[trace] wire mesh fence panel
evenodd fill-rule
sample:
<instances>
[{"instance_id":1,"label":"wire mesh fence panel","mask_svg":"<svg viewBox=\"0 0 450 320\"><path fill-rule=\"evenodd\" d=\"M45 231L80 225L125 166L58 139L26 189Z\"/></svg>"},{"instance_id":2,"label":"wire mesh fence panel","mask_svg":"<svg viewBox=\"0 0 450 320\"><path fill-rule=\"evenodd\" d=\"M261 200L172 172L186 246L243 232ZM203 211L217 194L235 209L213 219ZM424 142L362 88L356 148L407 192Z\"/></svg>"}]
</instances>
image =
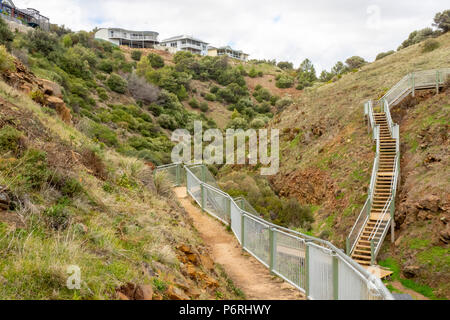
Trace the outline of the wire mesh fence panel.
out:
<instances>
[{"instance_id":1,"label":"wire mesh fence panel","mask_svg":"<svg viewBox=\"0 0 450 320\"><path fill-rule=\"evenodd\" d=\"M186 171L186 186L188 194L190 194L193 199L201 206L202 193L201 184L200 182L195 176L188 168Z\"/></svg>"},{"instance_id":2,"label":"wire mesh fence panel","mask_svg":"<svg viewBox=\"0 0 450 320\"><path fill-rule=\"evenodd\" d=\"M248 201L244 198L240 197L240 198L235 199L236 202L242 210L250 213L256 216L259 216L259 214Z\"/></svg>"},{"instance_id":3,"label":"wire mesh fence panel","mask_svg":"<svg viewBox=\"0 0 450 320\"><path fill-rule=\"evenodd\" d=\"M409 76L406 76L398 82L396 86L395 86L386 94L385 98L389 104L393 103L407 92L411 91L412 84L411 80Z\"/></svg>"},{"instance_id":4,"label":"wire mesh fence panel","mask_svg":"<svg viewBox=\"0 0 450 320\"><path fill-rule=\"evenodd\" d=\"M197 165L195 166L190 167L191 172L200 180L216 188L220 188L219 187L214 177L205 165Z\"/></svg>"},{"instance_id":5,"label":"wire mesh fence panel","mask_svg":"<svg viewBox=\"0 0 450 320\"><path fill-rule=\"evenodd\" d=\"M173 185L177 185L179 182L177 181L177 171L178 165L171 165L163 167L159 168L156 168L154 172L155 175L163 174L166 175L166 179L172 183ZM179 178L181 174L179 174L178 176Z\"/></svg>"},{"instance_id":6,"label":"wire mesh fence panel","mask_svg":"<svg viewBox=\"0 0 450 320\"><path fill-rule=\"evenodd\" d=\"M347 262L342 259L339 259L338 268L338 294L339 300L368 300L368 293L367 280L354 268Z\"/></svg>"},{"instance_id":7,"label":"wire mesh fence panel","mask_svg":"<svg viewBox=\"0 0 450 320\"><path fill-rule=\"evenodd\" d=\"M241 244L241 230L242 226L241 225L242 217L242 213L235 201L230 201L231 224L231 228L233 232L237 238L237 239Z\"/></svg>"},{"instance_id":8,"label":"wire mesh fence panel","mask_svg":"<svg viewBox=\"0 0 450 320\"><path fill-rule=\"evenodd\" d=\"M274 230L274 272L304 292L306 285L306 244L304 240L277 230Z\"/></svg>"},{"instance_id":9,"label":"wire mesh fence panel","mask_svg":"<svg viewBox=\"0 0 450 320\"><path fill-rule=\"evenodd\" d=\"M205 202L205 206L204 210L216 217L220 219L223 223L230 224L230 217L228 209L229 201L229 196L220 191L215 189L208 185L204 185L204 188L206 197Z\"/></svg>"},{"instance_id":10,"label":"wire mesh fence panel","mask_svg":"<svg viewBox=\"0 0 450 320\"><path fill-rule=\"evenodd\" d=\"M309 296L315 300L333 300L334 296L333 285L333 256L332 251L314 244L312 243L308 243L309 249L309 289Z\"/></svg>"},{"instance_id":11,"label":"wire mesh fence panel","mask_svg":"<svg viewBox=\"0 0 450 320\"><path fill-rule=\"evenodd\" d=\"M262 263L267 267L269 266L270 252L270 245L269 226L245 214L244 219L244 248L252 254Z\"/></svg>"}]
</instances>

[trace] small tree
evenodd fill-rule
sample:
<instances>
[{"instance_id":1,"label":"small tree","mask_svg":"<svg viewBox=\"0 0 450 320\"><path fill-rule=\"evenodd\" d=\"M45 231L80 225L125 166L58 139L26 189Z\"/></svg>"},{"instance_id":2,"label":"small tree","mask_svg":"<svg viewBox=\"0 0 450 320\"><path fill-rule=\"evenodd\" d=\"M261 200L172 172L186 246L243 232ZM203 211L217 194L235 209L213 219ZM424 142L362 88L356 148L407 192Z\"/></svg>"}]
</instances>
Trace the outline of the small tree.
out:
<instances>
[{"instance_id":1,"label":"small tree","mask_svg":"<svg viewBox=\"0 0 450 320\"><path fill-rule=\"evenodd\" d=\"M312 86L312 85L317 79L316 72L314 67L312 63L309 59L305 59L301 64L298 71L298 81L297 90L301 90L306 87Z\"/></svg>"},{"instance_id":2,"label":"small tree","mask_svg":"<svg viewBox=\"0 0 450 320\"><path fill-rule=\"evenodd\" d=\"M202 102L199 107L202 112L207 112L209 109L208 103L206 102Z\"/></svg>"},{"instance_id":3,"label":"small tree","mask_svg":"<svg viewBox=\"0 0 450 320\"><path fill-rule=\"evenodd\" d=\"M118 93L123 94L126 92L127 88L127 81L120 76L120 75L113 73L108 79L106 83L109 88L113 91Z\"/></svg>"},{"instance_id":4,"label":"small tree","mask_svg":"<svg viewBox=\"0 0 450 320\"><path fill-rule=\"evenodd\" d=\"M293 63L285 61L282 61L277 64L277 66L281 69L288 70L292 70L293 68Z\"/></svg>"},{"instance_id":5,"label":"small tree","mask_svg":"<svg viewBox=\"0 0 450 320\"><path fill-rule=\"evenodd\" d=\"M156 69L164 67L165 64L163 58L159 55L154 53L150 53L147 57L149 62L150 62L151 66Z\"/></svg>"},{"instance_id":6,"label":"small tree","mask_svg":"<svg viewBox=\"0 0 450 320\"><path fill-rule=\"evenodd\" d=\"M434 20L433 26L437 27L437 28L442 30L444 34L450 30L450 10L446 10L444 11L436 14Z\"/></svg>"},{"instance_id":7,"label":"small tree","mask_svg":"<svg viewBox=\"0 0 450 320\"><path fill-rule=\"evenodd\" d=\"M349 58L345 62L350 70L357 69L361 68L361 67L367 63L364 59L364 58L357 56L353 56Z\"/></svg>"},{"instance_id":8,"label":"small tree","mask_svg":"<svg viewBox=\"0 0 450 320\"><path fill-rule=\"evenodd\" d=\"M138 50L133 50L131 53L131 58L136 61L140 61L140 60L142 56L142 51Z\"/></svg>"},{"instance_id":9,"label":"small tree","mask_svg":"<svg viewBox=\"0 0 450 320\"><path fill-rule=\"evenodd\" d=\"M8 26L4 21L4 20L0 18L0 45L2 45L6 47L8 49L10 49L10 43L14 40L14 36L12 32L10 30Z\"/></svg>"}]
</instances>

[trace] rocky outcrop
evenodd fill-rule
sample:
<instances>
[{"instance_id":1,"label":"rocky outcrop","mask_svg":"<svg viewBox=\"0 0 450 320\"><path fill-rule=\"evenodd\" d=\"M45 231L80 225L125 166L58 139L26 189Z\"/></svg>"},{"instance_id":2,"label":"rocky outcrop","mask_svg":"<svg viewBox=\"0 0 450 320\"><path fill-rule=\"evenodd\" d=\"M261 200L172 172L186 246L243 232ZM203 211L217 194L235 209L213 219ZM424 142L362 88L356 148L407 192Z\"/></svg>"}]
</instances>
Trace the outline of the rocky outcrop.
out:
<instances>
[{"instance_id":1,"label":"rocky outcrop","mask_svg":"<svg viewBox=\"0 0 450 320\"><path fill-rule=\"evenodd\" d=\"M46 106L55 110L64 122L69 124L72 122L72 118L70 110L62 99L63 98L61 89L59 85L51 81L38 78L30 71L17 59L14 61L15 67L15 71L7 71L2 74L3 79L10 85L23 92L33 97L36 102L44 106Z\"/></svg>"},{"instance_id":2,"label":"rocky outcrop","mask_svg":"<svg viewBox=\"0 0 450 320\"><path fill-rule=\"evenodd\" d=\"M117 294L117 298L121 300L153 300L153 289L151 285L139 285L131 283L127 283L119 288L116 292Z\"/></svg>"}]
</instances>

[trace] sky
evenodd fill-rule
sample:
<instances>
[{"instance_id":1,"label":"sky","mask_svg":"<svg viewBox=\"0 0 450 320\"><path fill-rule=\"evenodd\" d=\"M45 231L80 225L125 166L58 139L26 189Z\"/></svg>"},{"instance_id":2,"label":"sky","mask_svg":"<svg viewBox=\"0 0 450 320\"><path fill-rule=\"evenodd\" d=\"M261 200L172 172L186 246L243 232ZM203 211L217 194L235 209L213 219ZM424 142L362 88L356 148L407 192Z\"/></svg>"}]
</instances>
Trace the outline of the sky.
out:
<instances>
[{"instance_id":1,"label":"sky","mask_svg":"<svg viewBox=\"0 0 450 320\"><path fill-rule=\"evenodd\" d=\"M21 8L33 7L49 18L51 23L62 24L74 31L84 30L89 31L96 27L118 27L133 30L146 30L159 32L159 40L182 34L192 35L215 46L230 45L234 48L250 54L250 59L273 59L293 62L296 68L306 58L312 60L319 74L324 68L328 70L338 61L345 61L349 56L358 55L363 57L368 61L373 61L378 53L395 49L405 40L412 31L431 26L435 13L450 9L449 0L338 0L196 0L13 0L16 5Z\"/></svg>"}]
</instances>

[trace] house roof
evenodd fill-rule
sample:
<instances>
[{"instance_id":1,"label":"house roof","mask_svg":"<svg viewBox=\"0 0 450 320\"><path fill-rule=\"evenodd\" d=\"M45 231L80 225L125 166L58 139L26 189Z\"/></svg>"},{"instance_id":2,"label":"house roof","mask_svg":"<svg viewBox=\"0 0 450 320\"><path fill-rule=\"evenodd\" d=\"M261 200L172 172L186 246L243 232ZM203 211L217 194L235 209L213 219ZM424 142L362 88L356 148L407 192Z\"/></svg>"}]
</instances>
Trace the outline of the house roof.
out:
<instances>
[{"instance_id":1,"label":"house roof","mask_svg":"<svg viewBox=\"0 0 450 320\"><path fill-rule=\"evenodd\" d=\"M133 32L137 33L150 34L155 35L159 35L159 33L154 31L143 31L129 30L121 28L101 28L98 30L112 30L124 32L133 33Z\"/></svg>"},{"instance_id":2,"label":"house roof","mask_svg":"<svg viewBox=\"0 0 450 320\"><path fill-rule=\"evenodd\" d=\"M0 3L5 4L13 8L17 8L16 7L12 1L10 0L4 0L2 1L0 0Z\"/></svg>"},{"instance_id":3,"label":"house roof","mask_svg":"<svg viewBox=\"0 0 450 320\"><path fill-rule=\"evenodd\" d=\"M167 42L180 40L184 39L188 39L192 40L206 44L208 44L208 43L201 40L192 36L184 35L178 35L180 36L176 36L162 40L161 42Z\"/></svg>"}]
</instances>

